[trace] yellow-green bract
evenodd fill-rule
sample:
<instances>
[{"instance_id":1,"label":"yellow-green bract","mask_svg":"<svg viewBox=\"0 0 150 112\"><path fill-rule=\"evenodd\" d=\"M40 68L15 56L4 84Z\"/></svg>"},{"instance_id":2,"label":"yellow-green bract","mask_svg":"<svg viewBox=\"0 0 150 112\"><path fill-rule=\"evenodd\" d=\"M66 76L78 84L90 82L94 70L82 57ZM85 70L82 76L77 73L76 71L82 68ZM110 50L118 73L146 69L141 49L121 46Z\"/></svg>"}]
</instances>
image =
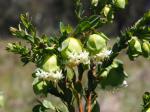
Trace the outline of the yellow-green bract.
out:
<instances>
[{"instance_id":1,"label":"yellow-green bract","mask_svg":"<svg viewBox=\"0 0 150 112\"><path fill-rule=\"evenodd\" d=\"M149 109L145 112L150 112L150 107Z\"/></svg>"},{"instance_id":2,"label":"yellow-green bract","mask_svg":"<svg viewBox=\"0 0 150 112\"><path fill-rule=\"evenodd\" d=\"M107 16L109 14L110 10L110 6L106 5L103 10L104 11L104 15Z\"/></svg>"},{"instance_id":3,"label":"yellow-green bract","mask_svg":"<svg viewBox=\"0 0 150 112\"><path fill-rule=\"evenodd\" d=\"M148 57L150 56L150 45L148 41L144 40L144 42L142 44L142 52L143 56L147 58Z\"/></svg>"},{"instance_id":4,"label":"yellow-green bract","mask_svg":"<svg viewBox=\"0 0 150 112\"><path fill-rule=\"evenodd\" d=\"M118 8L124 9L126 4L126 0L115 0L115 6Z\"/></svg>"},{"instance_id":5,"label":"yellow-green bract","mask_svg":"<svg viewBox=\"0 0 150 112\"><path fill-rule=\"evenodd\" d=\"M91 4L94 6L97 6L99 1L100 0L92 0Z\"/></svg>"},{"instance_id":6,"label":"yellow-green bract","mask_svg":"<svg viewBox=\"0 0 150 112\"><path fill-rule=\"evenodd\" d=\"M57 64L57 57L54 53L53 55L47 57L44 62L42 66L42 69L47 72L50 72L58 70L59 68Z\"/></svg>"},{"instance_id":7,"label":"yellow-green bract","mask_svg":"<svg viewBox=\"0 0 150 112\"><path fill-rule=\"evenodd\" d=\"M139 56L141 54L139 53L143 53L142 52L141 44L139 40L136 36L134 36L131 38L132 39L128 41L129 46L128 50L128 54L131 59Z\"/></svg>"}]
</instances>

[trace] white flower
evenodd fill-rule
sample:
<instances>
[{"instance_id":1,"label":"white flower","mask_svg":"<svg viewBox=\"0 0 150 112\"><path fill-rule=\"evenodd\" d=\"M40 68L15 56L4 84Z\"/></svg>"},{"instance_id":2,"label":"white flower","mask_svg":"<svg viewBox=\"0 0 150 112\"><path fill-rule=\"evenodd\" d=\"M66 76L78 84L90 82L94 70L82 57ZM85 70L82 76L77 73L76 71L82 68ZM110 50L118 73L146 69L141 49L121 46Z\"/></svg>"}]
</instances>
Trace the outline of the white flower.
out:
<instances>
[{"instance_id":1,"label":"white flower","mask_svg":"<svg viewBox=\"0 0 150 112\"><path fill-rule=\"evenodd\" d=\"M35 71L36 78L37 77L41 79L55 81L57 81L63 78L63 75L61 70L54 71L48 72L45 71L39 68L38 67Z\"/></svg>"},{"instance_id":2,"label":"white flower","mask_svg":"<svg viewBox=\"0 0 150 112\"><path fill-rule=\"evenodd\" d=\"M82 52L81 52L78 58L79 58L80 62L81 63L85 64L89 64L90 63L89 52L85 51L84 51Z\"/></svg>"},{"instance_id":3,"label":"white flower","mask_svg":"<svg viewBox=\"0 0 150 112\"><path fill-rule=\"evenodd\" d=\"M127 81L125 80L124 80L122 85L123 87L127 87L128 85Z\"/></svg>"},{"instance_id":4,"label":"white flower","mask_svg":"<svg viewBox=\"0 0 150 112\"><path fill-rule=\"evenodd\" d=\"M69 63L72 63L76 65L80 63L87 64L91 63L90 62L89 53L86 51L84 51L79 53L73 52L71 53L68 58L69 58Z\"/></svg>"},{"instance_id":5,"label":"white flower","mask_svg":"<svg viewBox=\"0 0 150 112\"><path fill-rule=\"evenodd\" d=\"M69 63L71 63L75 65L76 65L80 63L80 60L78 58L79 55L77 53L73 52L71 54L70 52L68 59L69 57Z\"/></svg>"},{"instance_id":6,"label":"white flower","mask_svg":"<svg viewBox=\"0 0 150 112\"><path fill-rule=\"evenodd\" d=\"M95 55L98 57L104 58L109 56L110 55L112 51L110 50L103 50L103 51Z\"/></svg>"},{"instance_id":7,"label":"white flower","mask_svg":"<svg viewBox=\"0 0 150 112\"><path fill-rule=\"evenodd\" d=\"M103 61L104 59L109 57L109 55L113 52L110 50L105 49L103 50L94 56L92 57L96 63L99 63Z\"/></svg>"}]
</instances>

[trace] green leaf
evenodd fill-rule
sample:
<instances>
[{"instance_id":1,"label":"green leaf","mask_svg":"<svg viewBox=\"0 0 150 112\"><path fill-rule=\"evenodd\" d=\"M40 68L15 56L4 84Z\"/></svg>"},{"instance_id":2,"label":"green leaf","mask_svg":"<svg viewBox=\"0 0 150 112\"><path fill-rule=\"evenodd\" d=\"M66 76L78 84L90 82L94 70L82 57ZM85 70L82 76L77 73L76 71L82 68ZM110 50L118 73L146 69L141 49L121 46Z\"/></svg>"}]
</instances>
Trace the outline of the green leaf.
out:
<instances>
[{"instance_id":1,"label":"green leaf","mask_svg":"<svg viewBox=\"0 0 150 112\"><path fill-rule=\"evenodd\" d=\"M78 93L82 93L83 91L82 85L81 82L77 81L79 82L76 82L74 86L77 92Z\"/></svg>"},{"instance_id":2,"label":"green leaf","mask_svg":"<svg viewBox=\"0 0 150 112\"><path fill-rule=\"evenodd\" d=\"M101 87L105 89L105 88L110 87L118 87L122 85L125 80L125 79L127 76L127 75L124 70L123 67L123 63L121 61L117 60L115 60L111 65L106 68L105 69L100 75L101 79L100 81Z\"/></svg>"},{"instance_id":3,"label":"green leaf","mask_svg":"<svg viewBox=\"0 0 150 112\"><path fill-rule=\"evenodd\" d=\"M32 43L34 43L34 39L32 35L30 33L29 35L27 31L22 29L20 25L19 24L19 29L18 29L11 27L10 26L10 31L12 34L12 35L17 37L18 38L26 40Z\"/></svg>"},{"instance_id":4,"label":"green leaf","mask_svg":"<svg viewBox=\"0 0 150 112\"><path fill-rule=\"evenodd\" d=\"M16 54L20 54L21 56L21 61L25 64L27 64L30 60L31 62L30 58L31 54L30 55L30 50L25 46L24 46L20 43L9 43L7 47L6 46L6 50L9 50L7 51L12 52Z\"/></svg>"},{"instance_id":5,"label":"green leaf","mask_svg":"<svg viewBox=\"0 0 150 112\"><path fill-rule=\"evenodd\" d=\"M77 34L82 32L88 29L89 27L90 29L90 25L89 21L84 21L80 23L77 27L75 33Z\"/></svg>"},{"instance_id":6,"label":"green leaf","mask_svg":"<svg viewBox=\"0 0 150 112\"><path fill-rule=\"evenodd\" d=\"M81 20L84 12L83 8L83 4L82 4L81 0L74 0L75 2L75 13L78 19Z\"/></svg>"},{"instance_id":7,"label":"green leaf","mask_svg":"<svg viewBox=\"0 0 150 112\"><path fill-rule=\"evenodd\" d=\"M68 34L72 32L73 30L73 28L68 24L69 25L64 25L64 23L62 22L60 22L60 31L62 34L66 32Z\"/></svg>"},{"instance_id":8,"label":"green leaf","mask_svg":"<svg viewBox=\"0 0 150 112\"><path fill-rule=\"evenodd\" d=\"M44 100L42 103L43 105L46 109L50 109L55 110L55 106L49 101L48 100Z\"/></svg>"},{"instance_id":9,"label":"green leaf","mask_svg":"<svg viewBox=\"0 0 150 112\"><path fill-rule=\"evenodd\" d=\"M29 14L27 12L26 14L22 14L21 13L20 18L23 24L26 28L29 28L30 23L29 20Z\"/></svg>"},{"instance_id":10,"label":"green leaf","mask_svg":"<svg viewBox=\"0 0 150 112\"><path fill-rule=\"evenodd\" d=\"M143 107L142 112L149 112L150 110L150 92L145 92L143 96Z\"/></svg>"},{"instance_id":11,"label":"green leaf","mask_svg":"<svg viewBox=\"0 0 150 112\"><path fill-rule=\"evenodd\" d=\"M96 100L92 102L92 112L100 112L100 106L98 102L98 100L97 102Z\"/></svg>"},{"instance_id":12,"label":"green leaf","mask_svg":"<svg viewBox=\"0 0 150 112\"><path fill-rule=\"evenodd\" d=\"M37 78L33 72L32 76L33 74L34 79L32 83L32 85L34 85L38 83L40 81L38 77Z\"/></svg>"},{"instance_id":13,"label":"green leaf","mask_svg":"<svg viewBox=\"0 0 150 112\"><path fill-rule=\"evenodd\" d=\"M23 31L27 32L28 31L34 38L36 35L36 30L31 21L30 16L29 18L29 13L24 13L26 14L22 14L21 13L20 18L23 28L25 28L25 30Z\"/></svg>"},{"instance_id":14,"label":"green leaf","mask_svg":"<svg viewBox=\"0 0 150 112\"><path fill-rule=\"evenodd\" d=\"M28 54L29 50L27 47L21 45L23 44L19 43L8 43L8 45L6 49L9 51L19 54L24 55Z\"/></svg>"},{"instance_id":15,"label":"green leaf","mask_svg":"<svg viewBox=\"0 0 150 112\"><path fill-rule=\"evenodd\" d=\"M37 93L37 95L40 94L47 94L48 90L47 85L45 81L42 81L37 78L35 78L32 85L33 87L33 89L36 95Z\"/></svg>"},{"instance_id":16,"label":"green leaf","mask_svg":"<svg viewBox=\"0 0 150 112\"><path fill-rule=\"evenodd\" d=\"M46 110L43 106L39 104L39 105L34 106L32 110L32 112L46 112Z\"/></svg>"},{"instance_id":17,"label":"green leaf","mask_svg":"<svg viewBox=\"0 0 150 112\"><path fill-rule=\"evenodd\" d=\"M63 94L61 98L62 100L68 103L70 103L73 99L73 94L71 88L65 87L63 87L67 85L61 85L63 84L59 85L62 90L63 90Z\"/></svg>"},{"instance_id":18,"label":"green leaf","mask_svg":"<svg viewBox=\"0 0 150 112\"><path fill-rule=\"evenodd\" d=\"M98 102L99 101L94 100L94 102L93 100L91 105L92 111L90 112L100 112L100 106ZM85 106L85 112L87 112L87 103Z\"/></svg>"},{"instance_id":19,"label":"green leaf","mask_svg":"<svg viewBox=\"0 0 150 112\"><path fill-rule=\"evenodd\" d=\"M145 13L143 17L136 22L135 25L136 28L140 28L140 27L148 25L150 22L150 11L149 11Z\"/></svg>"},{"instance_id":20,"label":"green leaf","mask_svg":"<svg viewBox=\"0 0 150 112\"><path fill-rule=\"evenodd\" d=\"M98 15L93 15L89 17L85 17L84 20L83 18L81 22L80 20L80 22L77 26L75 32L75 34L79 34L85 31L96 28L102 24L103 24L104 21L100 19L100 16Z\"/></svg>"},{"instance_id":21,"label":"green leaf","mask_svg":"<svg viewBox=\"0 0 150 112\"><path fill-rule=\"evenodd\" d=\"M57 111L55 112L69 112L67 106L62 103L63 104L61 104L58 106L56 108Z\"/></svg>"}]
</instances>

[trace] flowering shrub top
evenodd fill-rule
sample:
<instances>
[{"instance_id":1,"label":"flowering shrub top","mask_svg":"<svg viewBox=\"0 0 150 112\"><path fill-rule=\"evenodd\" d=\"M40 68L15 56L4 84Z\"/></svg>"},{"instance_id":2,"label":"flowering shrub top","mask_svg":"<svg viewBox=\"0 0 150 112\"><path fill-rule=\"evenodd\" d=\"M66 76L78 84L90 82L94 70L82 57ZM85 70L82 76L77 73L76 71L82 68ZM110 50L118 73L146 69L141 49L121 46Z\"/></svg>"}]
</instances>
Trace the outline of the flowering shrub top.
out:
<instances>
[{"instance_id":1,"label":"flowering shrub top","mask_svg":"<svg viewBox=\"0 0 150 112\"><path fill-rule=\"evenodd\" d=\"M21 21L17 28L13 27L10 27L10 31L13 35L17 37L25 40L31 45L25 46L21 43L9 43L7 49L7 50L15 53L20 55L21 60L25 65L30 62L34 62L37 68L33 73L34 82L32 83L35 94L40 95L43 99L39 99L37 105L33 108L33 112L45 112L50 109L59 112L75 112L75 102L78 104L79 112L83 112L84 110L88 112L100 112L99 104L96 99L97 95L95 90L99 85L103 89L110 89L120 87L126 87L127 83L126 79L128 75L124 70L123 66L123 62L117 59L117 57L123 49L126 49L128 57L132 60L134 60L140 56L142 56L149 59L150 55L150 25L149 27L150 19L150 12L145 13L143 17L135 23L132 27L128 28L118 36L118 39L113 46L109 47L108 46L109 37L106 36L106 34L97 31L97 27L98 28L108 23L112 23L115 17L115 12L126 7L126 0L91 0L90 10L89 15L86 15L83 4L80 0L75 0L75 13L78 19L78 23L74 30L70 25L66 25L60 21L60 33L56 36L52 35L52 36L43 35L41 36L37 35L36 29L32 23L28 13L20 16ZM46 95L51 94L61 99L63 106L53 105L50 101L46 100ZM86 84L83 84L83 77L87 77ZM86 102L84 107L82 102L83 98Z\"/></svg>"}]
</instances>

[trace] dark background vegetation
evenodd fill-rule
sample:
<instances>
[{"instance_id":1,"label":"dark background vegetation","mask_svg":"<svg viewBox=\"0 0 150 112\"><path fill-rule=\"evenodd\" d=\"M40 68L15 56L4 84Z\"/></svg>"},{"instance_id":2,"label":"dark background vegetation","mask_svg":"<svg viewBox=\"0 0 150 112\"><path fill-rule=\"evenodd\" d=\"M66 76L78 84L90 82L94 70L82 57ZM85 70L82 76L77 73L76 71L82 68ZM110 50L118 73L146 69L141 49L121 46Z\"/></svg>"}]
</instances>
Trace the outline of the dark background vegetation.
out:
<instances>
[{"instance_id":1,"label":"dark background vegetation","mask_svg":"<svg viewBox=\"0 0 150 112\"><path fill-rule=\"evenodd\" d=\"M31 108L33 107L36 97L33 93L31 83L32 85L32 79L31 75L35 68L33 64L30 64L24 67L23 67L21 62L19 60L19 56L6 52L5 48L8 42L17 41L16 38L12 38L7 30L11 26L16 26L18 23L18 16L22 13L29 12L32 17L34 23L38 30L40 34L45 33L49 35L57 33L59 24L58 26L59 21L64 21L67 25L68 23L75 27L77 21L74 14L74 7L73 0L0 0L0 89L3 93L5 98L5 105L0 111L1 112L31 112ZM115 89L111 91L99 91L100 98L99 99L101 106L101 112L140 112L141 108L142 100L142 94L146 91L150 91L150 71L149 66L150 66L149 62L142 58L140 58L134 62L130 62L127 56L126 57L124 52L119 58L123 60L125 64L125 68L129 75L128 81L129 85L126 89ZM107 35L111 35L111 37L116 37L116 35L120 33L120 30L124 30L124 28L131 26L134 22L138 20L150 7L150 0L129 0L129 4L125 10L121 10L116 14L116 18L114 24L109 24L99 30L106 32ZM114 43L113 42L115 38L110 41L110 43ZM88 0L84 0L85 2L85 7Z\"/></svg>"},{"instance_id":2,"label":"dark background vegetation","mask_svg":"<svg viewBox=\"0 0 150 112\"><path fill-rule=\"evenodd\" d=\"M73 0L26 0L0 0L0 34L3 35L7 35L8 33L8 28L17 24L18 22L18 18L19 14L27 12L29 12L31 16L32 14L33 21L40 32L45 33L43 32L50 33L54 32L58 29L58 25L59 21L64 21L62 22L73 24L71 25L75 26L76 22L74 11L74 7ZM150 0L129 0L129 4L126 8L126 9L118 12L115 23L113 26L115 28L109 27L109 30L115 34L119 32L121 28L132 25L136 20L142 16L144 12L150 8ZM89 0L84 0L86 4Z\"/></svg>"}]
</instances>

